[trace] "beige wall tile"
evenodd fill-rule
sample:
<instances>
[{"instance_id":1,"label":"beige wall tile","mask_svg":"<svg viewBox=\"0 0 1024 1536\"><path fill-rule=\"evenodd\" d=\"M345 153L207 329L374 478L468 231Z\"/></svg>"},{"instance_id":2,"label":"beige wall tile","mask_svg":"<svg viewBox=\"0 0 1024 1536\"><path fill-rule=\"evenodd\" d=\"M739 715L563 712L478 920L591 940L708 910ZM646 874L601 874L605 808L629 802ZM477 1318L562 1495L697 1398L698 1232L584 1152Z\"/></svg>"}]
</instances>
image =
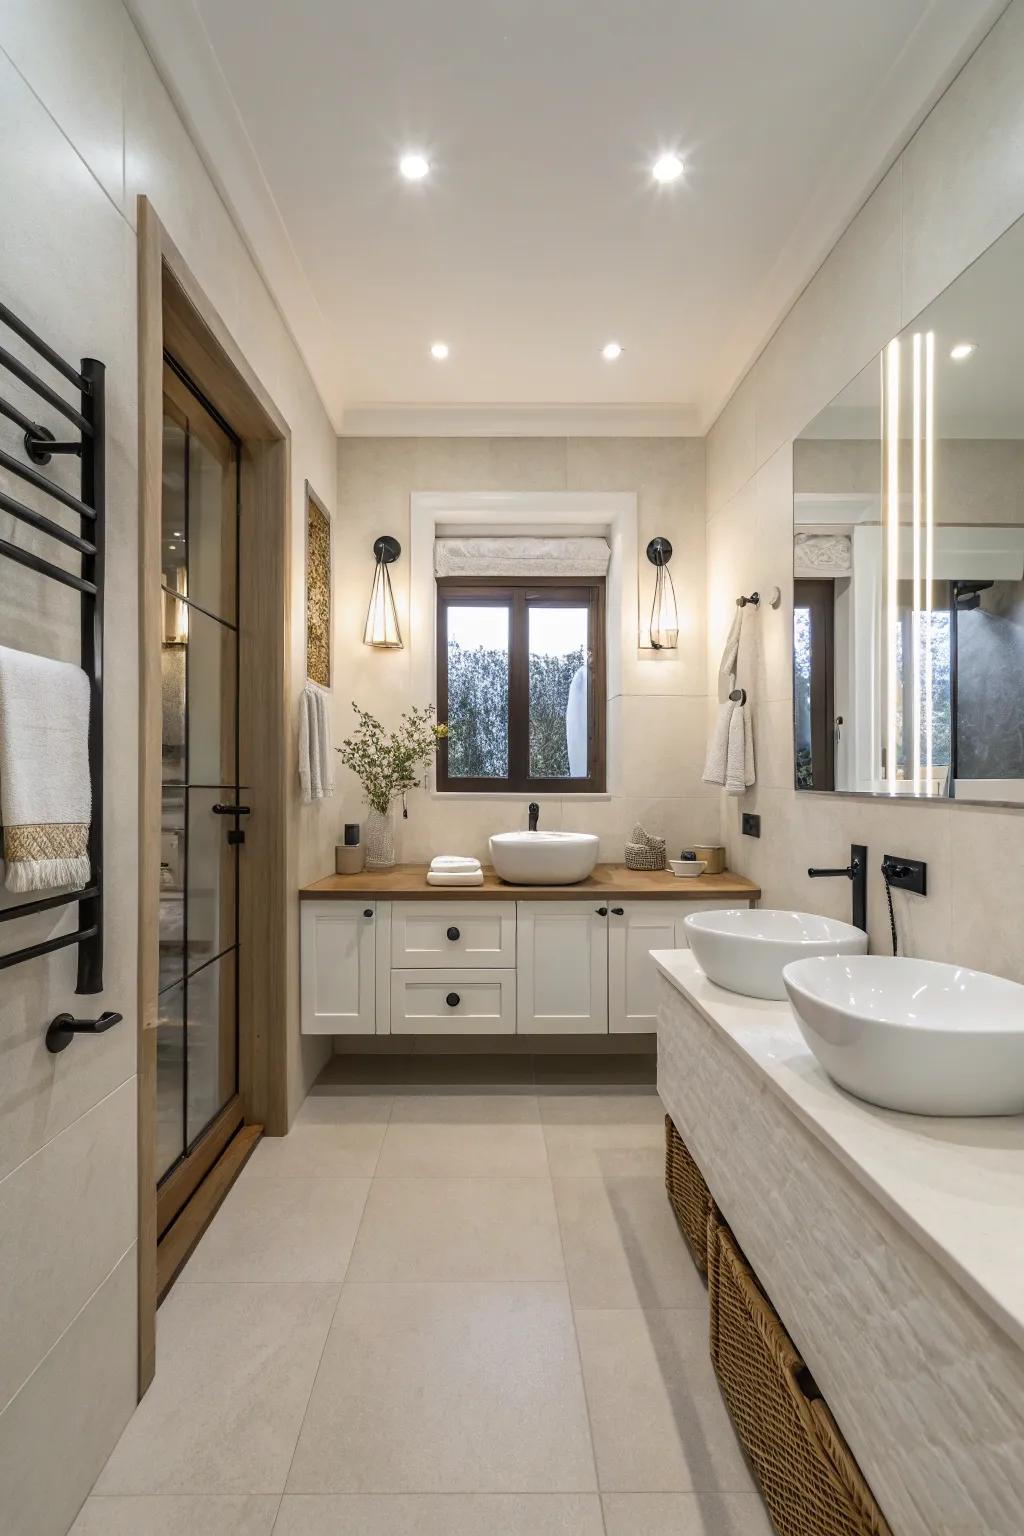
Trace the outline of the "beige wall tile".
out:
<instances>
[{"instance_id":1,"label":"beige wall tile","mask_svg":"<svg viewBox=\"0 0 1024 1536\"><path fill-rule=\"evenodd\" d=\"M707 510L709 517L717 512L753 475L757 467L756 444L756 395L754 378L749 372L738 386L709 432L706 440L707 460Z\"/></svg>"},{"instance_id":2,"label":"beige wall tile","mask_svg":"<svg viewBox=\"0 0 1024 1536\"><path fill-rule=\"evenodd\" d=\"M1024 54L1024 8L1018 0L1010 5L918 131L903 154L904 212L903 290L901 324L906 324L1024 212L1024 96L1021 91L1021 59Z\"/></svg>"},{"instance_id":3,"label":"beige wall tile","mask_svg":"<svg viewBox=\"0 0 1024 1536\"><path fill-rule=\"evenodd\" d=\"M94 1294L0 1417L0 1487L3 1491L3 1520L6 1529L21 1536L64 1536L99 1473L109 1451L135 1408L137 1341L135 1322L137 1257L134 1247Z\"/></svg>"}]
</instances>

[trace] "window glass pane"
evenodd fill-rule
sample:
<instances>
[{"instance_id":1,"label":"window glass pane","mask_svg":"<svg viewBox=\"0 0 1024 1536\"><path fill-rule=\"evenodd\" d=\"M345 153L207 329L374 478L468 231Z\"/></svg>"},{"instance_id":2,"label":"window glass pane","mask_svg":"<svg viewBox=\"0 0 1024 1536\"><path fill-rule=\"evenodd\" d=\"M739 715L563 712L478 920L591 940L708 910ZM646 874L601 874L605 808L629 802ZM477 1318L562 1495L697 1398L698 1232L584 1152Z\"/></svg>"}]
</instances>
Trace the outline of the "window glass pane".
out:
<instances>
[{"instance_id":1,"label":"window glass pane","mask_svg":"<svg viewBox=\"0 0 1024 1536\"><path fill-rule=\"evenodd\" d=\"M164 586L187 597L200 606L233 624L236 614L235 562L238 474L236 446L167 369L164 379L175 398L164 395L162 498L162 578Z\"/></svg>"},{"instance_id":2,"label":"window glass pane","mask_svg":"<svg viewBox=\"0 0 1024 1536\"><path fill-rule=\"evenodd\" d=\"M186 872L185 791L180 789L164 789L162 800L159 930L159 986L161 991L182 980L184 973L184 896Z\"/></svg>"},{"instance_id":3,"label":"window glass pane","mask_svg":"<svg viewBox=\"0 0 1024 1536\"><path fill-rule=\"evenodd\" d=\"M509 633L510 608L498 605L476 606L450 604L447 609L448 674L448 778L508 778Z\"/></svg>"},{"instance_id":4,"label":"window glass pane","mask_svg":"<svg viewBox=\"0 0 1024 1536\"><path fill-rule=\"evenodd\" d=\"M164 643L162 649L162 758L164 783L180 783L185 779L187 750L187 778L192 784L231 784L235 779L235 631L166 593L164 599Z\"/></svg>"},{"instance_id":5,"label":"window glass pane","mask_svg":"<svg viewBox=\"0 0 1024 1536\"><path fill-rule=\"evenodd\" d=\"M531 778L587 778L588 763L588 607L531 605L528 611L529 659L529 773Z\"/></svg>"},{"instance_id":6,"label":"window glass pane","mask_svg":"<svg viewBox=\"0 0 1024 1536\"><path fill-rule=\"evenodd\" d=\"M156 1051L157 1098L156 1174L158 1181L184 1152L184 1129L183 1104L185 1084L184 1011L184 987L179 984L160 995Z\"/></svg>"},{"instance_id":7,"label":"window glass pane","mask_svg":"<svg viewBox=\"0 0 1024 1536\"><path fill-rule=\"evenodd\" d=\"M234 823L232 818L215 814L214 804L236 804L235 795L231 791L189 790L188 795L188 855L187 870L188 936L186 968L190 973L236 943L235 884L237 856L235 847L227 842L227 836Z\"/></svg>"}]
</instances>

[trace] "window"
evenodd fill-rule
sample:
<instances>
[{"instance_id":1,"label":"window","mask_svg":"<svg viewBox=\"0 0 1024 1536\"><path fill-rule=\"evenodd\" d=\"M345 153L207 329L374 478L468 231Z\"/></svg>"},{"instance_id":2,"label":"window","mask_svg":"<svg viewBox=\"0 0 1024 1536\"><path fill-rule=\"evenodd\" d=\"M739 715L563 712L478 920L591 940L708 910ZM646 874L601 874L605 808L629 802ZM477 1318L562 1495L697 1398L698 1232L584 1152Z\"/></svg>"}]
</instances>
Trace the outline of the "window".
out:
<instances>
[{"instance_id":1,"label":"window","mask_svg":"<svg viewBox=\"0 0 1024 1536\"><path fill-rule=\"evenodd\" d=\"M437 580L437 690L439 719L447 723L450 735L439 751L437 784L440 791L501 792L601 792L605 786L604 582L591 577L519 580L498 577L477 579L441 578Z\"/></svg>"},{"instance_id":2,"label":"window","mask_svg":"<svg viewBox=\"0 0 1024 1536\"><path fill-rule=\"evenodd\" d=\"M830 580L811 580L797 579L794 584L794 711L796 754L795 784L798 789L832 790L835 786L834 646L834 583Z\"/></svg>"}]
</instances>

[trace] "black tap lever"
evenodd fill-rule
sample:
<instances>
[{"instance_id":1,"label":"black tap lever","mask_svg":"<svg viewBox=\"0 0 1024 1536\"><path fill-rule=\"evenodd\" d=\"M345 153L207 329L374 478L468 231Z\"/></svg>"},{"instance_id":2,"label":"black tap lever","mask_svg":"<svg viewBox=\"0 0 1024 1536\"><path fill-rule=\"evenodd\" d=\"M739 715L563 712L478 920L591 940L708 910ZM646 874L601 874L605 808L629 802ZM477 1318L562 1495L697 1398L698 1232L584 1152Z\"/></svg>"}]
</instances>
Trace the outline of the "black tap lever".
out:
<instances>
[{"instance_id":1,"label":"black tap lever","mask_svg":"<svg viewBox=\"0 0 1024 1536\"><path fill-rule=\"evenodd\" d=\"M531 802L528 806L528 830L535 833L538 829L538 825L540 810L540 805L536 802Z\"/></svg>"},{"instance_id":2,"label":"black tap lever","mask_svg":"<svg viewBox=\"0 0 1024 1536\"><path fill-rule=\"evenodd\" d=\"M809 868L807 872L810 878L844 877L850 879L852 886L852 922L867 933L867 846L853 844L851 848L851 858L848 866L839 868Z\"/></svg>"}]
</instances>

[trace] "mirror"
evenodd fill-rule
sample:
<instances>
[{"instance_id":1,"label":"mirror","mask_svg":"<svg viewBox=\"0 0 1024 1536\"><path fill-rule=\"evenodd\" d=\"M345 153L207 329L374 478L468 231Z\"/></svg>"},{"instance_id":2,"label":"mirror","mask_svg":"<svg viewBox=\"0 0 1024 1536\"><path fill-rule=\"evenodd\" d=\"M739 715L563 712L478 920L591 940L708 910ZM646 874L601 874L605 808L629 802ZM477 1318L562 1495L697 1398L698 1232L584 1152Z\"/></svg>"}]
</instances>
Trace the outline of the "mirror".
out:
<instances>
[{"instance_id":1,"label":"mirror","mask_svg":"<svg viewBox=\"0 0 1024 1536\"><path fill-rule=\"evenodd\" d=\"M794 443L794 723L796 788L937 797L976 802L1024 804L1024 314L1019 295L1024 259L1023 219L960 276L814 419Z\"/></svg>"}]
</instances>

